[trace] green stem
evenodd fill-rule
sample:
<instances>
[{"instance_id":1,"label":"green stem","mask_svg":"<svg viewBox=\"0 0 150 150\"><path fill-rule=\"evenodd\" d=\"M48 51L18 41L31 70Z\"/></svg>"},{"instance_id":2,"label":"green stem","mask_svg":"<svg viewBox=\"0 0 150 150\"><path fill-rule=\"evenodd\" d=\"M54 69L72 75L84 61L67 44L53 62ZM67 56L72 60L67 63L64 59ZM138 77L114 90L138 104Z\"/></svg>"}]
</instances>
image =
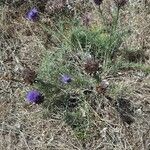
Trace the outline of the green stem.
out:
<instances>
[{"instance_id":1,"label":"green stem","mask_svg":"<svg viewBox=\"0 0 150 150\"><path fill-rule=\"evenodd\" d=\"M112 38L114 34L116 31L118 23L119 15L120 9L121 8L117 7L117 13L116 18L112 19L115 21L113 21L113 25L111 29L110 37L110 41L109 46L108 48L110 48L112 44ZM111 55L115 54L114 53L114 50L113 53L111 49ZM108 51L109 51L110 50L108 50Z\"/></svg>"},{"instance_id":2,"label":"green stem","mask_svg":"<svg viewBox=\"0 0 150 150\"><path fill-rule=\"evenodd\" d=\"M100 7L99 5L98 10L100 14L100 18L102 18L105 28L106 27L108 26L108 22L107 21L104 17L103 13Z\"/></svg>"}]
</instances>

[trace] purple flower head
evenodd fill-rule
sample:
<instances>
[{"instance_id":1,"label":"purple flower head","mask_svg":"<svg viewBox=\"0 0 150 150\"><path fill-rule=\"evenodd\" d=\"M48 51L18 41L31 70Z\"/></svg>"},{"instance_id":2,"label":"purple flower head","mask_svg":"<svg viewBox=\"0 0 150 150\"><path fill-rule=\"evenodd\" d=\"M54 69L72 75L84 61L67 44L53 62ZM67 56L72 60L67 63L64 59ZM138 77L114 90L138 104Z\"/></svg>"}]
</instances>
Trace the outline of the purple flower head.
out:
<instances>
[{"instance_id":1,"label":"purple flower head","mask_svg":"<svg viewBox=\"0 0 150 150\"><path fill-rule=\"evenodd\" d=\"M26 19L27 19L31 21L36 21L37 20L39 16L38 17L38 12L36 8L32 8L32 9L28 11L26 15Z\"/></svg>"},{"instance_id":2,"label":"purple flower head","mask_svg":"<svg viewBox=\"0 0 150 150\"><path fill-rule=\"evenodd\" d=\"M62 75L61 77L61 81L66 84L72 81L73 80L69 77L71 76L66 75Z\"/></svg>"},{"instance_id":3,"label":"purple flower head","mask_svg":"<svg viewBox=\"0 0 150 150\"><path fill-rule=\"evenodd\" d=\"M35 90L32 90L28 92L26 96L28 102L32 103L39 104L42 102L43 102L43 97L41 93Z\"/></svg>"},{"instance_id":4,"label":"purple flower head","mask_svg":"<svg viewBox=\"0 0 150 150\"><path fill-rule=\"evenodd\" d=\"M94 0L94 3L97 5L101 5L101 4L103 0Z\"/></svg>"}]
</instances>

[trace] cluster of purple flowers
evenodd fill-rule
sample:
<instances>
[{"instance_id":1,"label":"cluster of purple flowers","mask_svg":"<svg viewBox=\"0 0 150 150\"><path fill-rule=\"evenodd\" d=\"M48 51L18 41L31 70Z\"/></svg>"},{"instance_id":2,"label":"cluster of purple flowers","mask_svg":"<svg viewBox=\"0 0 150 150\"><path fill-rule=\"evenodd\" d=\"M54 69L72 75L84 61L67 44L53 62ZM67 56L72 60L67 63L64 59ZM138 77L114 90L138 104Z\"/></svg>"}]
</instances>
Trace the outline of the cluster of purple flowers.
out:
<instances>
[{"instance_id":1,"label":"cluster of purple flowers","mask_svg":"<svg viewBox=\"0 0 150 150\"><path fill-rule=\"evenodd\" d=\"M40 104L42 102L43 102L44 97L43 96L39 91L35 90L32 90L28 92L26 97L27 101L31 103ZM35 7L31 9L26 13L26 19L30 21L34 21L33 22L38 20L39 16L39 12L38 11ZM67 84L71 82L72 80L70 76L65 74L63 76L62 74L60 80L63 84ZM122 5L126 3L128 1L126 0L116 0L119 5ZM104 0L93 0L96 5L100 6L103 1ZM88 24L90 19L90 17L88 16L86 16L85 20L84 20L86 24Z\"/></svg>"},{"instance_id":2,"label":"cluster of purple flowers","mask_svg":"<svg viewBox=\"0 0 150 150\"><path fill-rule=\"evenodd\" d=\"M26 13L26 19L30 21L34 21L33 22L38 20L39 16L39 12L38 11L35 7L31 9ZM96 5L100 5L101 4L103 0L94 0L94 2Z\"/></svg>"},{"instance_id":3,"label":"cluster of purple flowers","mask_svg":"<svg viewBox=\"0 0 150 150\"><path fill-rule=\"evenodd\" d=\"M36 21L39 17L39 12L38 11L35 7L31 9L26 13L26 19L30 20L31 21ZM115 4L116 2L118 6L122 6L126 4L127 2L127 0L115 0ZM99 6L102 4L103 0L93 0L96 5Z\"/></svg>"},{"instance_id":4,"label":"cluster of purple flowers","mask_svg":"<svg viewBox=\"0 0 150 150\"><path fill-rule=\"evenodd\" d=\"M37 21L39 17L39 12L38 11L35 7L31 9L26 13L26 19L27 19L34 22L35 21ZM103 0L94 0L94 1L96 5L100 5L101 4Z\"/></svg>"},{"instance_id":5,"label":"cluster of purple flowers","mask_svg":"<svg viewBox=\"0 0 150 150\"><path fill-rule=\"evenodd\" d=\"M43 102L44 98L44 97L39 91L35 90L32 90L28 92L26 96L27 101L34 104L39 104ZM71 82L72 80L70 76L65 74L63 76L62 74L60 80L63 84L67 84Z\"/></svg>"}]
</instances>

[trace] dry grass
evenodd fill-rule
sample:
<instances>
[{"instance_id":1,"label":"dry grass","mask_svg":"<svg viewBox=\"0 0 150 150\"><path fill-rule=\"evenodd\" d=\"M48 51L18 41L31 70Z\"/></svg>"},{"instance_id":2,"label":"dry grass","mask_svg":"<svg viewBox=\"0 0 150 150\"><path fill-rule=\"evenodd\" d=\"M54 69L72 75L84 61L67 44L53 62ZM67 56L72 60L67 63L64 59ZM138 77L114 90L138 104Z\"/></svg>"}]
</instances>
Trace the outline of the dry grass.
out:
<instances>
[{"instance_id":1,"label":"dry grass","mask_svg":"<svg viewBox=\"0 0 150 150\"><path fill-rule=\"evenodd\" d=\"M24 66L29 66L37 71L46 51L45 44L49 35L45 33L38 23L30 23L23 18L23 15L28 7L23 5L20 8L16 9L19 13L15 17L14 9L10 10L7 6L1 7L0 34L1 35L0 42L1 47L0 56L0 135L0 149L3 150L81 150L150 150L150 74L139 70L120 70L116 76L112 75L106 78L110 82L110 87L109 91L111 96L116 100L120 95L130 100L134 108L134 123L128 125L122 121L119 113L111 102L103 96L100 96L101 101L95 102L88 98L85 105L88 109L88 120L89 125L86 129L86 138L78 138L75 132L64 120L61 114L50 113L40 105L28 105L24 98L27 91L33 87L22 83L21 72ZM137 53L138 50L142 51L142 56L150 57L150 20L149 3L143 0L139 2L135 0L130 0L130 4L122 10L119 24L120 28L131 28L131 35L128 37L124 37L122 48L134 49ZM101 6L107 10L111 5L109 0L107 2ZM149 68L150 60L148 57L143 63ZM56 45L49 43L48 48L51 49ZM53 22L46 20L50 27L53 26ZM43 18L47 16L42 14Z\"/></svg>"}]
</instances>

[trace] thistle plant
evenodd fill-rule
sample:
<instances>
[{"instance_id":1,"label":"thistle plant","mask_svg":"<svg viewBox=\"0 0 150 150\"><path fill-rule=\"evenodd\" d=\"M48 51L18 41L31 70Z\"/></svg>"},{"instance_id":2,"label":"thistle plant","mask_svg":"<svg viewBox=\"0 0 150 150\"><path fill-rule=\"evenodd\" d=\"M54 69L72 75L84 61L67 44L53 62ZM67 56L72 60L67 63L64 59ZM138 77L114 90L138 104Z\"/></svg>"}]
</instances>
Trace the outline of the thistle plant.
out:
<instances>
[{"instance_id":1,"label":"thistle plant","mask_svg":"<svg viewBox=\"0 0 150 150\"><path fill-rule=\"evenodd\" d=\"M74 130L78 132L77 135L81 135L85 133L90 121L88 114L89 108L86 106L89 100L88 96L92 97L94 102L99 100L96 98L103 95L107 92L109 85L108 80L101 80L101 76L105 74L105 68L110 71L112 68L112 62L115 61L114 57L117 53L122 41L122 35L117 29L118 19L119 15L120 7L118 7L113 19L113 23L110 29L107 28L106 22L100 26L96 27L92 27L92 25L87 28L89 24L90 18L89 16L86 16L84 24L77 23L71 25L72 29L65 29L64 21L61 25L60 21L56 23L56 31L52 32L54 37L59 41L59 44L50 51L46 52L39 69L37 75L31 70L26 70L24 74L24 80L33 84L38 91L30 91L27 95L27 101L31 103L39 103L44 102L42 106L51 113L52 112L62 114L64 119ZM37 9L33 8L27 14L27 19L31 21L35 21L39 17ZM100 14L103 15L101 8L102 1L93 0L98 8ZM45 26L41 25L45 30L51 32L52 30ZM95 103L91 105L96 108ZM42 92L45 98L43 101L43 97ZM103 18L105 20L104 15ZM35 80L36 77L36 83Z\"/></svg>"},{"instance_id":2,"label":"thistle plant","mask_svg":"<svg viewBox=\"0 0 150 150\"><path fill-rule=\"evenodd\" d=\"M147 50L147 36L148 26L143 26L148 20L147 16L149 12L147 12L148 4L142 5L142 12L138 3L132 1L126 11L125 7L129 0L92 0L93 4L91 6L91 0L15 0L1 0L0 4L1 14L0 30L1 40L0 62L1 104L1 129L2 135L1 149L79 149L91 150L102 149L148 149L147 132L149 128L147 120L149 111L147 109L149 94L148 76L150 72L149 61L144 54ZM22 90L26 91L24 97L25 102L22 104ZM132 42L134 38L138 39L135 46ZM142 18L142 25L136 23ZM22 65L27 67L22 70ZM23 71L20 77L20 70ZM135 6L138 6L137 12ZM132 44L132 48L128 45ZM132 134L128 133L132 130ZM126 34L123 29L126 29ZM144 98L141 102L141 97ZM141 35L138 33L145 33Z\"/></svg>"}]
</instances>

